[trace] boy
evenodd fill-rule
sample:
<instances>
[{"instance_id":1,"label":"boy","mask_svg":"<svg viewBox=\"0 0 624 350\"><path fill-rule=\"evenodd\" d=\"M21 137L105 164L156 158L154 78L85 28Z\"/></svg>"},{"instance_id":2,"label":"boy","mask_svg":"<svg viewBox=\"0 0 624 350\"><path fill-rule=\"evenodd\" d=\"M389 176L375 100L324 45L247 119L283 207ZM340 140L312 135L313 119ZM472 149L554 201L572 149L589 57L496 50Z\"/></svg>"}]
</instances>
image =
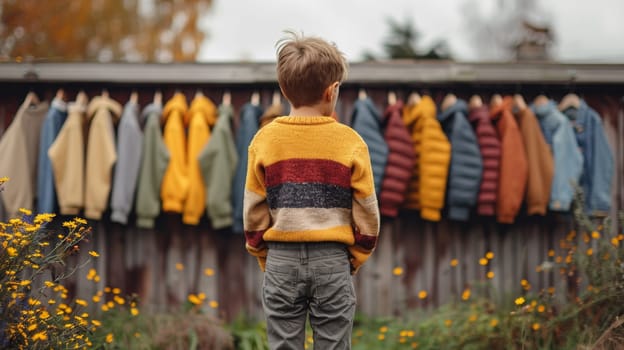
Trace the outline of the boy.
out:
<instances>
[{"instance_id":1,"label":"boy","mask_svg":"<svg viewBox=\"0 0 624 350\"><path fill-rule=\"evenodd\" d=\"M257 258L264 273L262 300L267 322L268 341L271 349L304 349L305 322L309 314L315 349L349 349L356 301L352 277L374 250L379 232L379 213L368 149L362 138L348 126L339 123L331 116L336 104L341 82L346 78L347 64L341 52L333 45L319 38L300 36L290 31L291 37L278 41L277 75L281 91L291 104L290 114L276 119L258 132L250 144L244 202L244 226L247 250Z\"/></svg>"}]
</instances>

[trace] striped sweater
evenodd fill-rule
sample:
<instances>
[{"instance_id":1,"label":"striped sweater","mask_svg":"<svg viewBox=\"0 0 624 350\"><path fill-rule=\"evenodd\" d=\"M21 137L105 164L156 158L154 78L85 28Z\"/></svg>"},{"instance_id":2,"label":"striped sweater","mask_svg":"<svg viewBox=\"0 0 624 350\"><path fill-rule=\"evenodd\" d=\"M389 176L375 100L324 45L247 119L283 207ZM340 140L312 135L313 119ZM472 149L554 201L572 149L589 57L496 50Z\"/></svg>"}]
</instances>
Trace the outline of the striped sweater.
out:
<instances>
[{"instance_id":1,"label":"striped sweater","mask_svg":"<svg viewBox=\"0 0 624 350\"><path fill-rule=\"evenodd\" d=\"M247 250L258 259L263 271L267 253L266 241L295 242L340 242L346 244L349 250L352 273L356 272L374 250L378 238L380 218L368 149L362 138L353 130L330 117L305 117L290 116L278 118L260 130L255 136L248 149L248 163L244 197L244 226Z\"/></svg>"}]
</instances>

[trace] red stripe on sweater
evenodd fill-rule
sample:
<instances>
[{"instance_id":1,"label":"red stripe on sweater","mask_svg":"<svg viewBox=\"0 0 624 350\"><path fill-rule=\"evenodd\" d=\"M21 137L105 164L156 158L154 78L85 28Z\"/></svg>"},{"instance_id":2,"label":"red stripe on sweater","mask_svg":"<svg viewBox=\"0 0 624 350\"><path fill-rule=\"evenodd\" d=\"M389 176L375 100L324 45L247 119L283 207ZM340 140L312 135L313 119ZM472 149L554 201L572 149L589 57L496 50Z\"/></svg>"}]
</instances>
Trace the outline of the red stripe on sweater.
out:
<instances>
[{"instance_id":1,"label":"red stripe on sweater","mask_svg":"<svg viewBox=\"0 0 624 350\"><path fill-rule=\"evenodd\" d=\"M371 251L375 248L377 240L377 236L373 236L360 234L359 230L356 229L354 233L355 239L355 245L359 246L367 250Z\"/></svg>"},{"instance_id":2,"label":"red stripe on sweater","mask_svg":"<svg viewBox=\"0 0 624 350\"><path fill-rule=\"evenodd\" d=\"M267 188L285 183L315 183L330 184L348 188L350 187L351 170L347 167L335 161L320 159L290 159L277 162L265 168L265 180Z\"/></svg>"},{"instance_id":3,"label":"red stripe on sweater","mask_svg":"<svg viewBox=\"0 0 624 350\"><path fill-rule=\"evenodd\" d=\"M246 231L244 232L247 243L250 246L257 249L264 245L263 235L266 231L267 230L263 230L259 231Z\"/></svg>"}]
</instances>

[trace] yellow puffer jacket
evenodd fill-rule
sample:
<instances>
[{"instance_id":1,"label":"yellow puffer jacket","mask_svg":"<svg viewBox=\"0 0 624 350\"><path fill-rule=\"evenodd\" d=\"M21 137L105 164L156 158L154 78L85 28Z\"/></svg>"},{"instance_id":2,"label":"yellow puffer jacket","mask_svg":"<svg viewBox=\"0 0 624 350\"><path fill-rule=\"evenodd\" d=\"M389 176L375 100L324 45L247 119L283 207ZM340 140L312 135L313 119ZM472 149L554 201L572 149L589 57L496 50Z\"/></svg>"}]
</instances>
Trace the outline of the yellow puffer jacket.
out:
<instances>
[{"instance_id":1,"label":"yellow puffer jacket","mask_svg":"<svg viewBox=\"0 0 624 350\"><path fill-rule=\"evenodd\" d=\"M187 170L186 151L185 118L188 108L185 96L181 93L176 93L166 104L163 109L164 129L163 136L164 142L170 154L169 163L164 175L161 187L161 197L163 204L163 212L182 213L184 208L184 202L187 196L189 189L189 179Z\"/></svg>"},{"instance_id":2,"label":"yellow puffer jacket","mask_svg":"<svg viewBox=\"0 0 624 350\"><path fill-rule=\"evenodd\" d=\"M216 123L217 115L217 109L211 100L203 95L197 95L192 102L186 119L188 127L187 152L187 173L189 184L188 195L184 204L183 217L183 223L191 225L197 225L205 210L206 198L205 184L201 172L198 157L205 145L209 142L211 134L211 128Z\"/></svg>"},{"instance_id":3,"label":"yellow puffer jacket","mask_svg":"<svg viewBox=\"0 0 624 350\"><path fill-rule=\"evenodd\" d=\"M404 206L408 209L419 209L422 218L431 221L439 221L441 217L441 210L444 206L444 202L447 178L451 154L451 146L436 117L436 107L434 101L428 96L423 96L417 104L407 105L403 111L403 119L414 141L416 160L412 178L409 185L406 201Z\"/></svg>"}]
</instances>

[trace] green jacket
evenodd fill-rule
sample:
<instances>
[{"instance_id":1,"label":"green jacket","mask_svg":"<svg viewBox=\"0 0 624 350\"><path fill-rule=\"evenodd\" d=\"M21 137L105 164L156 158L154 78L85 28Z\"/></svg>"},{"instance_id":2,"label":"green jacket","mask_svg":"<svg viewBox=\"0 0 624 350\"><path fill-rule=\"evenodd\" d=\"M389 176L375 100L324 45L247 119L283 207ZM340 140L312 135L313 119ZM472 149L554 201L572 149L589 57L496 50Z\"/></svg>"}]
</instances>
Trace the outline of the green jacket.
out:
<instances>
[{"instance_id":1,"label":"green jacket","mask_svg":"<svg viewBox=\"0 0 624 350\"><path fill-rule=\"evenodd\" d=\"M206 186L206 206L207 214L210 219L214 229L222 229L231 226L233 221L233 210L231 200L232 184L238 160L238 156L233 136L232 127L233 110L231 106L225 106L223 105L219 107L219 117L212 131L212 135L209 141L199 155L198 159L204 182Z\"/></svg>"}]
</instances>

